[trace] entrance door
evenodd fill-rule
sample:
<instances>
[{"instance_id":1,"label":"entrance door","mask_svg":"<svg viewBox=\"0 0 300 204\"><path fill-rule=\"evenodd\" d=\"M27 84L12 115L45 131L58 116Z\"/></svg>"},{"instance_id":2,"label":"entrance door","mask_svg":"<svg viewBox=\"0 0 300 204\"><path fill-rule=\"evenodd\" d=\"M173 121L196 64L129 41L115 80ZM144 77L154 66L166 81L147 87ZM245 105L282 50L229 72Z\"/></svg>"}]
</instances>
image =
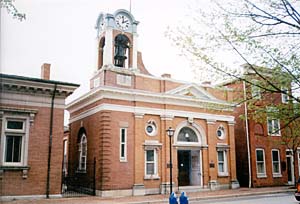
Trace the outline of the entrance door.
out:
<instances>
[{"instance_id":1,"label":"entrance door","mask_svg":"<svg viewBox=\"0 0 300 204\"><path fill-rule=\"evenodd\" d=\"M190 185L190 171L191 151L189 150L178 150L177 154L178 164L178 182L179 186L186 186Z\"/></svg>"},{"instance_id":2,"label":"entrance door","mask_svg":"<svg viewBox=\"0 0 300 204\"><path fill-rule=\"evenodd\" d=\"M293 157L291 151L287 151L286 154L287 154L286 156L287 162L287 166L288 180L288 184L294 184L294 174L293 161Z\"/></svg>"},{"instance_id":3,"label":"entrance door","mask_svg":"<svg viewBox=\"0 0 300 204\"><path fill-rule=\"evenodd\" d=\"M191 153L191 185L200 185L201 183L201 177L200 160L200 151L198 150L192 150Z\"/></svg>"}]
</instances>

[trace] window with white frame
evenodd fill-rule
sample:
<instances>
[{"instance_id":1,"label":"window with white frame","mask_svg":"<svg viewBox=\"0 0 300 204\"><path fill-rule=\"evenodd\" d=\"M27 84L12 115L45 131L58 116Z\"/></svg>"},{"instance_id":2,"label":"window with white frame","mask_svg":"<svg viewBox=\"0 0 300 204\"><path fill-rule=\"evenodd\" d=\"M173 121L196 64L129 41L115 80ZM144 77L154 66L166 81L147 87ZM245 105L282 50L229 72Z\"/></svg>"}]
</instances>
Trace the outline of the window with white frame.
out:
<instances>
[{"instance_id":1,"label":"window with white frame","mask_svg":"<svg viewBox=\"0 0 300 204\"><path fill-rule=\"evenodd\" d=\"M282 103L288 103L289 99L288 93L288 89L287 88L283 88L281 89L282 91L281 97L282 99Z\"/></svg>"},{"instance_id":2,"label":"window with white frame","mask_svg":"<svg viewBox=\"0 0 300 204\"><path fill-rule=\"evenodd\" d=\"M281 135L280 130L280 120L278 119L276 119L269 117L267 119L268 135L276 136L280 136Z\"/></svg>"},{"instance_id":3,"label":"window with white frame","mask_svg":"<svg viewBox=\"0 0 300 204\"><path fill-rule=\"evenodd\" d=\"M264 149L256 149L256 160L257 176L258 178L265 177L266 177L265 160L265 156Z\"/></svg>"},{"instance_id":4,"label":"window with white frame","mask_svg":"<svg viewBox=\"0 0 300 204\"><path fill-rule=\"evenodd\" d=\"M227 151L225 150L219 150L217 151L218 167L218 175L221 176L228 176L227 158Z\"/></svg>"},{"instance_id":5,"label":"window with white frame","mask_svg":"<svg viewBox=\"0 0 300 204\"><path fill-rule=\"evenodd\" d=\"M2 129L4 137L1 137L1 145L2 153L3 157L1 159L1 165L6 166L26 166L27 164L27 154L28 156L27 148L28 144L29 130L28 132L29 124L28 126L29 121L28 117L16 117L18 118L10 117L4 117L3 120L2 125L3 129Z\"/></svg>"},{"instance_id":6,"label":"window with white frame","mask_svg":"<svg viewBox=\"0 0 300 204\"><path fill-rule=\"evenodd\" d=\"M120 161L124 161L123 162L127 161L127 128L121 128L120 131Z\"/></svg>"},{"instance_id":7,"label":"window with white frame","mask_svg":"<svg viewBox=\"0 0 300 204\"><path fill-rule=\"evenodd\" d=\"M260 87L256 86L258 85L252 84L251 87L251 95L253 99L261 99L261 91ZM255 83L255 82L256 81L252 82Z\"/></svg>"},{"instance_id":8,"label":"window with white frame","mask_svg":"<svg viewBox=\"0 0 300 204\"><path fill-rule=\"evenodd\" d=\"M298 155L298 171L300 177L300 151L299 148L297 153Z\"/></svg>"},{"instance_id":9,"label":"window with white frame","mask_svg":"<svg viewBox=\"0 0 300 204\"><path fill-rule=\"evenodd\" d=\"M276 177L281 176L280 163L280 153L278 149L273 149L272 152L272 167L273 177Z\"/></svg>"},{"instance_id":10,"label":"window with white frame","mask_svg":"<svg viewBox=\"0 0 300 204\"><path fill-rule=\"evenodd\" d=\"M82 133L80 140L79 147L79 165L78 170L82 171L86 171L87 154L87 138L85 134L86 133Z\"/></svg>"},{"instance_id":11,"label":"window with white frame","mask_svg":"<svg viewBox=\"0 0 300 204\"><path fill-rule=\"evenodd\" d=\"M158 176L157 167L157 150L155 149L146 149L145 152L145 178L156 177Z\"/></svg>"}]
</instances>

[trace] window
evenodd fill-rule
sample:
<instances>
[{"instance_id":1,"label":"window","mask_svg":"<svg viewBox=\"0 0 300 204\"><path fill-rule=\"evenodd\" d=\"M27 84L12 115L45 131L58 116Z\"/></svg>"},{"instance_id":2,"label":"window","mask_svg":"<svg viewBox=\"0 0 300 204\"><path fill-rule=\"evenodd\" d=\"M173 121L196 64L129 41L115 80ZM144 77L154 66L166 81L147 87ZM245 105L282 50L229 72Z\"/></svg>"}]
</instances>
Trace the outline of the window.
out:
<instances>
[{"instance_id":1,"label":"window","mask_svg":"<svg viewBox=\"0 0 300 204\"><path fill-rule=\"evenodd\" d=\"M155 149L150 149L152 150L145 150L145 178L158 177L157 168L157 153Z\"/></svg>"},{"instance_id":2,"label":"window","mask_svg":"<svg viewBox=\"0 0 300 204\"><path fill-rule=\"evenodd\" d=\"M272 167L273 177L277 177L281 176L280 163L280 157L279 150L275 149L273 149L272 152Z\"/></svg>"},{"instance_id":3,"label":"window","mask_svg":"<svg viewBox=\"0 0 300 204\"><path fill-rule=\"evenodd\" d=\"M225 137L225 128L222 126L220 126L217 130L217 132L216 133L218 138L220 139L224 139Z\"/></svg>"},{"instance_id":4,"label":"window","mask_svg":"<svg viewBox=\"0 0 300 204\"><path fill-rule=\"evenodd\" d=\"M253 99L261 99L261 92L259 87L255 85L251 85L251 95Z\"/></svg>"},{"instance_id":5,"label":"window","mask_svg":"<svg viewBox=\"0 0 300 204\"><path fill-rule=\"evenodd\" d=\"M4 144L1 147L3 153L3 157L0 159L2 160L1 165L8 166L26 166L27 164L27 156L28 152L27 151L29 131L28 130L28 121L29 121L27 117L14 118L12 117L4 117L3 120L2 124L4 128L4 132L3 133L4 137L1 137L1 144Z\"/></svg>"},{"instance_id":6,"label":"window","mask_svg":"<svg viewBox=\"0 0 300 204\"><path fill-rule=\"evenodd\" d=\"M179 141L177 142L198 142L198 138L194 130L188 127L183 127L179 132L177 140Z\"/></svg>"},{"instance_id":7,"label":"window","mask_svg":"<svg viewBox=\"0 0 300 204\"><path fill-rule=\"evenodd\" d=\"M145 130L147 134L147 135L151 136L155 136L157 133L157 129L156 124L154 120L149 120L151 121L148 121L146 125Z\"/></svg>"},{"instance_id":8,"label":"window","mask_svg":"<svg viewBox=\"0 0 300 204\"><path fill-rule=\"evenodd\" d=\"M127 129L125 128L121 128L120 131L120 161L127 161Z\"/></svg>"},{"instance_id":9,"label":"window","mask_svg":"<svg viewBox=\"0 0 300 204\"><path fill-rule=\"evenodd\" d=\"M280 123L279 119L277 119L267 118L268 134L269 135L275 136L279 136L281 135L280 130Z\"/></svg>"},{"instance_id":10,"label":"window","mask_svg":"<svg viewBox=\"0 0 300 204\"><path fill-rule=\"evenodd\" d=\"M81 171L86 171L87 154L87 139L85 133L82 133L82 134L79 145L79 168L77 168Z\"/></svg>"},{"instance_id":11,"label":"window","mask_svg":"<svg viewBox=\"0 0 300 204\"><path fill-rule=\"evenodd\" d=\"M227 154L226 150L219 150L217 151L218 163L218 175L221 176L228 176L227 161Z\"/></svg>"},{"instance_id":12,"label":"window","mask_svg":"<svg viewBox=\"0 0 300 204\"><path fill-rule=\"evenodd\" d=\"M257 173L257 177L259 178L266 177L265 162L265 157L264 150L262 149L256 149L256 161Z\"/></svg>"},{"instance_id":13,"label":"window","mask_svg":"<svg viewBox=\"0 0 300 204\"><path fill-rule=\"evenodd\" d=\"M281 93L282 103L288 103L289 99L289 96L287 95L288 93L288 89L286 88L282 88L282 93L283 91L282 95Z\"/></svg>"}]
</instances>

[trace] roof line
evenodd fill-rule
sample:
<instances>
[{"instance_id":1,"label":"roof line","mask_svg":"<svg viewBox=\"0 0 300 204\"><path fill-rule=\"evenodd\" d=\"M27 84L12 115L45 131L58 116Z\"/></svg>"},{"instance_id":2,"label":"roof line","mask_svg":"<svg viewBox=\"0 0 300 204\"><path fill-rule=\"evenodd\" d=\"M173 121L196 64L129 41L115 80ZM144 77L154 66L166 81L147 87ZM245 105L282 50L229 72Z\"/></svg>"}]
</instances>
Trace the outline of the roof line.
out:
<instances>
[{"instance_id":1,"label":"roof line","mask_svg":"<svg viewBox=\"0 0 300 204\"><path fill-rule=\"evenodd\" d=\"M36 78L21 76L16 75L12 75L4 74L0 73L0 79L2 78L15 79L19 80L28 81L38 82L52 84L64 85L78 87L81 85L73 83L57 81L53 80L49 80Z\"/></svg>"}]
</instances>

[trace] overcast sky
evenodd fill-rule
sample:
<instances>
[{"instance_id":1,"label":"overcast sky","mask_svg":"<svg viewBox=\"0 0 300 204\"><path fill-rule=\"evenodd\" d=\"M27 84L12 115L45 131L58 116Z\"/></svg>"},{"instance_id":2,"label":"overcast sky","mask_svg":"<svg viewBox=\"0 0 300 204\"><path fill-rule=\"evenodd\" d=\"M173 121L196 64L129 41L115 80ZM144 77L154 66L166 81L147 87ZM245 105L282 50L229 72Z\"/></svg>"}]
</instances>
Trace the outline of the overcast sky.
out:
<instances>
[{"instance_id":1,"label":"overcast sky","mask_svg":"<svg viewBox=\"0 0 300 204\"><path fill-rule=\"evenodd\" d=\"M94 29L97 18L100 12L113 13L118 9L124 9L129 10L130 6L130 0L16 0L15 4L20 12L26 13L26 20L21 22L9 16L5 10L1 9L1 53L0 68L2 73L20 75L32 77L40 77L40 68L43 63L51 63L51 79L75 83L77 83L81 85L72 98L76 98L89 90L89 80L95 69L95 44L96 30ZM171 42L163 36L167 26L172 26L183 20L188 11L187 1L179 0L131 0L131 11L137 21L141 22L138 26L138 48L142 53L145 66L154 75L159 76L164 73L170 73L173 78L181 80L191 80L192 76L191 70L188 63L183 57L179 57L179 50L171 46Z\"/></svg>"}]
</instances>

